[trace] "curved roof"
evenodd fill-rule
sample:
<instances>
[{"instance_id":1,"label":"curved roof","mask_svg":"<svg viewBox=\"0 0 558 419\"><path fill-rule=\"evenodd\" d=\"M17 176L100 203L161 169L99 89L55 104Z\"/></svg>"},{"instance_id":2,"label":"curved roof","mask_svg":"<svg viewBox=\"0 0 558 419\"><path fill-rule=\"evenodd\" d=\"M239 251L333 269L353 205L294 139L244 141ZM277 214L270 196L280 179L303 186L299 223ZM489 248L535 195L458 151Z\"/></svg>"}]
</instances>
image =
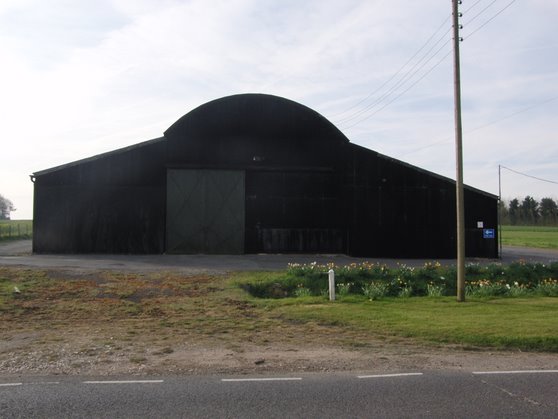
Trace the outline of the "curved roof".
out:
<instances>
[{"instance_id":1,"label":"curved roof","mask_svg":"<svg viewBox=\"0 0 558 419\"><path fill-rule=\"evenodd\" d=\"M208 102L196 108L183 116L165 131L164 136L170 139L203 138L207 140L214 138L227 138L250 137L264 140L327 141L345 143L349 141L346 136L329 121L317 112L299 103L278 96L251 93L228 96Z\"/></svg>"}]
</instances>

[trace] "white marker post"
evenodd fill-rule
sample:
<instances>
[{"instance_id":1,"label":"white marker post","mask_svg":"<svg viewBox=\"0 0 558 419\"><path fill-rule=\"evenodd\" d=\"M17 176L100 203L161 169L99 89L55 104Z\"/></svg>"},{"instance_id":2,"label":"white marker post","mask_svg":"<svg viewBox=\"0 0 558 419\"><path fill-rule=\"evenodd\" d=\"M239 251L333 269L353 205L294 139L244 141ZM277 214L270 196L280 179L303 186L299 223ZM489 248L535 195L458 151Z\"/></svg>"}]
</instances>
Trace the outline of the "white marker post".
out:
<instances>
[{"instance_id":1,"label":"white marker post","mask_svg":"<svg viewBox=\"0 0 558 419\"><path fill-rule=\"evenodd\" d=\"M335 301L335 274L333 269L328 270L329 288L329 300L331 301Z\"/></svg>"}]
</instances>

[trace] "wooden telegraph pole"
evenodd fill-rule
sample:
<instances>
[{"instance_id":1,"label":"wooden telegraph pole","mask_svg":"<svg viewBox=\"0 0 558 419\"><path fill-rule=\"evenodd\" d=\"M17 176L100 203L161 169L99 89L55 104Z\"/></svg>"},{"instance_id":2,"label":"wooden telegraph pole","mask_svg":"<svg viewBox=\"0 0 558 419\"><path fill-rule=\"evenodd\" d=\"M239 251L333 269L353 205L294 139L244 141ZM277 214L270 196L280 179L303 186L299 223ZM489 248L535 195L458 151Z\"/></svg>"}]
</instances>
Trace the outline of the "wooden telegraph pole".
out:
<instances>
[{"instance_id":1,"label":"wooden telegraph pole","mask_svg":"<svg viewBox=\"0 0 558 419\"><path fill-rule=\"evenodd\" d=\"M458 10L458 5L461 4L461 0L452 0L453 32L454 72L454 90L455 112L455 130L456 152L456 194L457 238L457 302L465 302L465 237L464 214L463 163L462 140L461 103L460 68L460 63L459 44L461 40L459 33L460 26L459 21L460 14Z\"/></svg>"}]
</instances>

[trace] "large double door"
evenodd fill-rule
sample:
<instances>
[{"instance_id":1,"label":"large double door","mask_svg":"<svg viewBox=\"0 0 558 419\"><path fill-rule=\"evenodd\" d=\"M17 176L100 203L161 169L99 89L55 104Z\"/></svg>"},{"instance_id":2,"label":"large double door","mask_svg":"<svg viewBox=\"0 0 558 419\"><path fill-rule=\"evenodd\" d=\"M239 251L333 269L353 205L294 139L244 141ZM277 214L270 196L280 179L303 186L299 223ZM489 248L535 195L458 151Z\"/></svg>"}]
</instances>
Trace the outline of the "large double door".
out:
<instances>
[{"instance_id":1,"label":"large double door","mask_svg":"<svg viewBox=\"0 0 558 419\"><path fill-rule=\"evenodd\" d=\"M191 170L175 169L168 169L167 174L167 201L166 246L167 253L200 254L244 254L245 218L245 171L195 169Z\"/></svg>"}]
</instances>

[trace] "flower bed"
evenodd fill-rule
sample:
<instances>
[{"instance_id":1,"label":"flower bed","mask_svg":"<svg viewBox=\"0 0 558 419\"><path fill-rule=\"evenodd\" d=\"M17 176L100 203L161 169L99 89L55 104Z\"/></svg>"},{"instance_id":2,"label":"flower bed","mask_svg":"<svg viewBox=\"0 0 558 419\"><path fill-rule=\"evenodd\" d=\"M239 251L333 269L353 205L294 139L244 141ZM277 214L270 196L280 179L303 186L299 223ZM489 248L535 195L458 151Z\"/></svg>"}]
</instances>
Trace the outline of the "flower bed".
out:
<instances>
[{"instance_id":1,"label":"flower bed","mask_svg":"<svg viewBox=\"0 0 558 419\"><path fill-rule=\"evenodd\" d=\"M273 298L318 295L328 295L328 279L327 274L330 269L335 271L337 293L342 296L351 295L364 295L371 300L389 296L394 297L431 296L447 296L456 294L456 268L452 266L443 266L437 262L429 262L420 267L410 267L403 264L391 269L385 265L366 262L340 266L332 264L318 264L314 262L309 264L289 264L287 270L282 274L257 281L240 284L243 288L256 297ZM519 261L506 265L496 263L487 265L473 264L466 264L466 295L476 297L508 296L515 297L533 295L558 296L558 262L546 264Z\"/></svg>"}]
</instances>

